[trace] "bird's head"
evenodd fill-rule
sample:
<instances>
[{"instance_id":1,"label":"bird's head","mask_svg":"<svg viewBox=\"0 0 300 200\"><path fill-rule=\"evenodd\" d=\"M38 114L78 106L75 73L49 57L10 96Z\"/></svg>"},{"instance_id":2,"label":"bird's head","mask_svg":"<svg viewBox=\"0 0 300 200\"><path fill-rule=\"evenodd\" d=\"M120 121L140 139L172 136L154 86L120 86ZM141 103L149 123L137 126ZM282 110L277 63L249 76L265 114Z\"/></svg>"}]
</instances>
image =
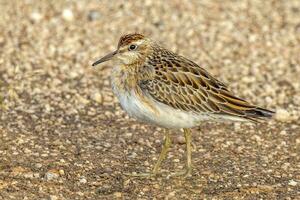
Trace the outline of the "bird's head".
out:
<instances>
[{"instance_id":1,"label":"bird's head","mask_svg":"<svg viewBox=\"0 0 300 200\"><path fill-rule=\"evenodd\" d=\"M141 62L144 60L149 52L151 45L151 40L147 38L143 35L141 34L135 33L133 34L128 34L121 37L118 44L117 50L114 51L110 53L93 63L92 66L93 66L97 65L106 61L112 60L116 61L121 64L126 65L130 65Z\"/></svg>"}]
</instances>

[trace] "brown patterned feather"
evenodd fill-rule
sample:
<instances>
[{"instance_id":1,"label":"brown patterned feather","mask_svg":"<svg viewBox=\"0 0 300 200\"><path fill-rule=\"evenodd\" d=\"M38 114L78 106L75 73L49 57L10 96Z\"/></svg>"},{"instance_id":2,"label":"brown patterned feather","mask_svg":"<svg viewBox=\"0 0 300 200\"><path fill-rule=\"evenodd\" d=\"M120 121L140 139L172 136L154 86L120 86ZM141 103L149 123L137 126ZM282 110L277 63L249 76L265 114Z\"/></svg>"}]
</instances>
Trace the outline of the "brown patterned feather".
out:
<instances>
[{"instance_id":1,"label":"brown patterned feather","mask_svg":"<svg viewBox=\"0 0 300 200\"><path fill-rule=\"evenodd\" d=\"M152 54L148 57L144 66L141 71L142 81L140 85L143 89L143 91L149 94L156 100L177 109L199 113L205 113L218 115L233 116L254 120L255 118L266 117L270 117L273 112L252 105L246 101L235 96L228 90L227 86L212 76L207 71L191 61L185 58L160 47L156 45ZM148 75L145 75L144 71L146 71Z\"/></svg>"}]
</instances>

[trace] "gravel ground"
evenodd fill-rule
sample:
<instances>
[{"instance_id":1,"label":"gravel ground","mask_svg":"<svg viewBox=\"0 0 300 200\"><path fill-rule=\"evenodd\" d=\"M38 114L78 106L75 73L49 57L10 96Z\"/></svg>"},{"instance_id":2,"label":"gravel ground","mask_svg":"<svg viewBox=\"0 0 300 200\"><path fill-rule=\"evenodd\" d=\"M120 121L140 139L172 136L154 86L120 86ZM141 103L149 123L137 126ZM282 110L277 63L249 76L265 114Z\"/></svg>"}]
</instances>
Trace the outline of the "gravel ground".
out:
<instances>
[{"instance_id":1,"label":"gravel ground","mask_svg":"<svg viewBox=\"0 0 300 200\"><path fill-rule=\"evenodd\" d=\"M0 133L0 199L215 199L300 199L300 166L299 162L300 128L300 4L300 0L199 1L165 0L127 1L107 0L103 1L23 0L0 0L0 100L1 110ZM132 32L141 32L162 43L167 47L194 60L229 85L235 94L261 106L278 111L274 119L260 125L205 123L201 127L193 129L193 176L188 179L159 177L151 179L126 177L123 172L140 172L150 170L158 156L162 142L162 129L140 123L128 117L120 108L116 99L112 94L109 81L110 63L93 69L90 64L101 56L114 49L120 36ZM184 146L181 133L177 130L173 136L173 145L167 161L163 165L165 172L178 170L184 166Z\"/></svg>"}]
</instances>

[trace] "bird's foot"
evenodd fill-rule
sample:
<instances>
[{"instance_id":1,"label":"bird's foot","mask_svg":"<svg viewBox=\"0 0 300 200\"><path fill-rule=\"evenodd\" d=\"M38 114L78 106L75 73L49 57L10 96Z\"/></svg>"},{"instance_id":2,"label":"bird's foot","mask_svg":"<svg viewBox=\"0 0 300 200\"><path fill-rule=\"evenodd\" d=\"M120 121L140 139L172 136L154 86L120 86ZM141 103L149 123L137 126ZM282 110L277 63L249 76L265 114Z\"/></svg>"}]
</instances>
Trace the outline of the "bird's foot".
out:
<instances>
[{"instance_id":1,"label":"bird's foot","mask_svg":"<svg viewBox=\"0 0 300 200\"><path fill-rule=\"evenodd\" d=\"M191 168L187 168L183 170L182 171L176 172L170 174L169 177L177 177L181 176L185 178L191 177L192 175L192 170Z\"/></svg>"},{"instance_id":2,"label":"bird's foot","mask_svg":"<svg viewBox=\"0 0 300 200\"><path fill-rule=\"evenodd\" d=\"M155 172L151 172L139 173L134 172L132 173L124 173L124 175L134 177L151 178L155 177L160 173Z\"/></svg>"}]
</instances>

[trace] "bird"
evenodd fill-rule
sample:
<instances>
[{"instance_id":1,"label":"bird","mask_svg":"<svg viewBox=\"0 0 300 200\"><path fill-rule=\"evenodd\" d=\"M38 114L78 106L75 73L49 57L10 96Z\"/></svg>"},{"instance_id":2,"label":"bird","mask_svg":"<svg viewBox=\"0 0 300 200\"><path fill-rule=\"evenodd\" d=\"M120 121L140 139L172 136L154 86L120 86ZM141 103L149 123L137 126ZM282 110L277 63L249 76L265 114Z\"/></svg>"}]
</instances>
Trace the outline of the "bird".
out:
<instances>
[{"instance_id":1,"label":"bird","mask_svg":"<svg viewBox=\"0 0 300 200\"><path fill-rule=\"evenodd\" d=\"M162 145L162 149L158 159L151 172L143 173L134 173L131 175L138 176L152 177L160 174L160 167L163 161L166 157L171 143L171 131L175 129L183 129L186 148L186 161L184 170L170 174L173 176L181 176L188 177L192 176L192 157L191 138L192 140L191 128L198 127L203 123L208 121L217 122L237 121L242 122L259 122L272 117L275 112L252 104L245 100L234 95L224 83L220 81L199 65L187 58L169 50L159 43L140 33L130 33L120 37L116 50L93 62L92 67L110 60L114 61L110 77L113 92L118 99L122 108L132 117L142 122L164 128L164 141Z\"/></svg>"}]
</instances>

